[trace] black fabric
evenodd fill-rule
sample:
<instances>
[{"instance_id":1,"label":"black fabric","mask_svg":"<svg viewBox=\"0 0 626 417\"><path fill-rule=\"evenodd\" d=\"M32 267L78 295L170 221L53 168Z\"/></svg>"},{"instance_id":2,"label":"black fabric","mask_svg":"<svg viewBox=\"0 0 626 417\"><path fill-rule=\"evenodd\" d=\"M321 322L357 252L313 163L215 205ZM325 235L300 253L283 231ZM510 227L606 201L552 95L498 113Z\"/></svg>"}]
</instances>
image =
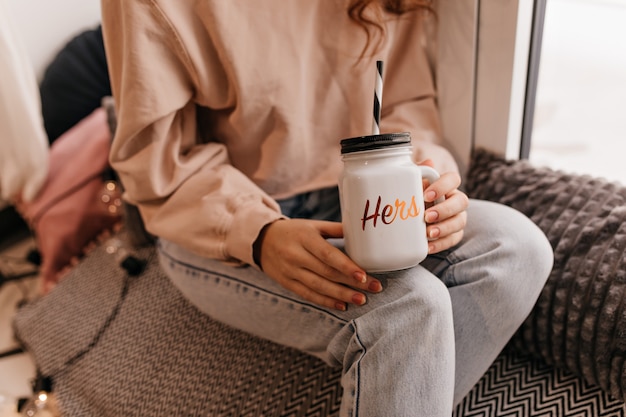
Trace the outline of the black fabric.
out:
<instances>
[{"instance_id":1,"label":"black fabric","mask_svg":"<svg viewBox=\"0 0 626 417\"><path fill-rule=\"evenodd\" d=\"M111 91L101 26L80 33L65 45L46 69L40 86L41 102L45 129L51 143L85 117L92 113L96 108L100 107L102 98L111 95Z\"/></svg>"},{"instance_id":2,"label":"black fabric","mask_svg":"<svg viewBox=\"0 0 626 417\"><path fill-rule=\"evenodd\" d=\"M26 223L13 206L8 206L0 209L0 250L2 250L9 247L24 237L28 235L29 231L28 225Z\"/></svg>"}]
</instances>

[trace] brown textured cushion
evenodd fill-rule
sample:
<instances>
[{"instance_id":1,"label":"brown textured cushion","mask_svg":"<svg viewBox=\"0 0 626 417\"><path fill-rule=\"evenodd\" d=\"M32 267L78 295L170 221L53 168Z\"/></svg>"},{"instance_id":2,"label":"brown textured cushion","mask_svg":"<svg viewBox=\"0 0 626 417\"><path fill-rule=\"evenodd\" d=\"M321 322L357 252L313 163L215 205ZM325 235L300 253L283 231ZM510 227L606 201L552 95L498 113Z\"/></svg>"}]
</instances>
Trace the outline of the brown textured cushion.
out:
<instances>
[{"instance_id":1,"label":"brown textured cushion","mask_svg":"<svg viewBox=\"0 0 626 417\"><path fill-rule=\"evenodd\" d=\"M525 214L544 231L552 245L555 257L554 267L534 309L514 339L514 344L519 348L541 357L549 363L566 369L584 378L587 382L598 385L618 399L624 399L626 390L626 301L626 186L587 175L578 175L537 167L527 161L507 161L485 151L475 153L468 175L467 192L471 197L499 202L515 208Z\"/></svg>"}]
</instances>

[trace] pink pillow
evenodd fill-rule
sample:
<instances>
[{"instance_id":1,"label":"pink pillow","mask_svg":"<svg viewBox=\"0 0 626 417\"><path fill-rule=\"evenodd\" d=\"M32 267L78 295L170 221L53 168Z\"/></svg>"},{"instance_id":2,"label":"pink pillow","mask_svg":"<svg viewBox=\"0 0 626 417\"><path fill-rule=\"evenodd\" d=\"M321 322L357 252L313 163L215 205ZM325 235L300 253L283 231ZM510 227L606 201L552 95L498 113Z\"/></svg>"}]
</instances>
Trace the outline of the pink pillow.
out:
<instances>
[{"instance_id":1,"label":"pink pillow","mask_svg":"<svg viewBox=\"0 0 626 417\"><path fill-rule=\"evenodd\" d=\"M40 270L41 288L43 293L47 292L61 279L63 271L71 264L72 260L81 257L84 253L86 246L104 232L112 229L120 222L122 210L119 185L115 181L108 163L111 138L105 108L98 108L55 141L50 148L48 177L37 197L30 203L18 202L15 206L33 230L42 261Z\"/></svg>"}]
</instances>

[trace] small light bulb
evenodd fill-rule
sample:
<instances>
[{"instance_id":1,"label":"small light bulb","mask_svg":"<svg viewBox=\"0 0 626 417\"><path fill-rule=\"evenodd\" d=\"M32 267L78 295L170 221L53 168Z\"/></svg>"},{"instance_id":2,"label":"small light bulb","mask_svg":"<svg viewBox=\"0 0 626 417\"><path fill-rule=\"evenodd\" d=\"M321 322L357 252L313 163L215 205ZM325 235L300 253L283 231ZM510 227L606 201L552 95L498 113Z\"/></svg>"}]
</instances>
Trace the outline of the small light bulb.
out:
<instances>
[{"instance_id":1,"label":"small light bulb","mask_svg":"<svg viewBox=\"0 0 626 417\"><path fill-rule=\"evenodd\" d=\"M21 411L21 415L25 417L60 417L60 413L56 399L53 394L43 391L41 391L25 403Z\"/></svg>"},{"instance_id":2,"label":"small light bulb","mask_svg":"<svg viewBox=\"0 0 626 417\"><path fill-rule=\"evenodd\" d=\"M121 189L115 181L106 181L100 198L102 202L106 207L106 211L109 215L114 216L118 216L121 210L120 209L122 205L121 194Z\"/></svg>"},{"instance_id":3,"label":"small light bulb","mask_svg":"<svg viewBox=\"0 0 626 417\"><path fill-rule=\"evenodd\" d=\"M106 185L105 185L107 190L112 192L116 190L117 188L117 184L113 181L107 181Z\"/></svg>"}]
</instances>

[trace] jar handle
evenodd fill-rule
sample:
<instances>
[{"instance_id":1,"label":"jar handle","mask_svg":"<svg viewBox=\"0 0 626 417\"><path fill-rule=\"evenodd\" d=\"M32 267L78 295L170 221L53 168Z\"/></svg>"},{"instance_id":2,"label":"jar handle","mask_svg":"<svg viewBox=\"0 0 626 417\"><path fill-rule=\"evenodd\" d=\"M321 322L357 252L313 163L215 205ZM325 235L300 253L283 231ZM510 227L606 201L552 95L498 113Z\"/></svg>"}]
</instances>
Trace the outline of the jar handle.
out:
<instances>
[{"instance_id":1,"label":"jar handle","mask_svg":"<svg viewBox=\"0 0 626 417\"><path fill-rule=\"evenodd\" d=\"M437 170L429 166L425 165L419 165L419 167L421 171L422 178L428 180L431 184L438 179L439 179L440 175ZM435 200L433 204L438 204L444 201L446 196L442 196Z\"/></svg>"}]
</instances>

